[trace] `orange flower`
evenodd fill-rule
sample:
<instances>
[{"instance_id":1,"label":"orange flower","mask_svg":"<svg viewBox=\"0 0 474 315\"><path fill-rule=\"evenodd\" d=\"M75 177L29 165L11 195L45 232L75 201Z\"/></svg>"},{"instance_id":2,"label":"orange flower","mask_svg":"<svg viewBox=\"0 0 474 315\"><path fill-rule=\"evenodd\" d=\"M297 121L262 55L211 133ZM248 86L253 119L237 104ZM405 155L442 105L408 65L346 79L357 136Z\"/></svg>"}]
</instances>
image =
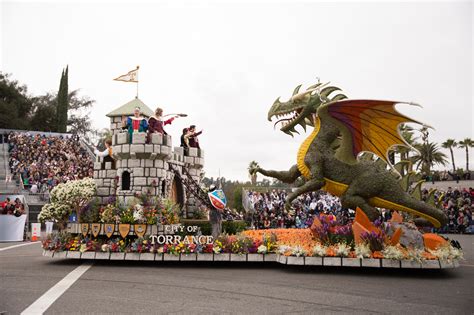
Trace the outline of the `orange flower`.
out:
<instances>
[{"instance_id":1,"label":"orange flower","mask_svg":"<svg viewBox=\"0 0 474 315\"><path fill-rule=\"evenodd\" d=\"M245 236L252 238L255 242L255 240L261 240L264 234L269 235L272 233L276 235L277 239L277 245L297 246L301 246L306 252L311 253L313 248L318 242L313 239L310 229L270 229L266 230L249 230L242 232Z\"/></svg>"},{"instance_id":2,"label":"orange flower","mask_svg":"<svg viewBox=\"0 0 474 315\"><path fill-rule=\"evenodd\" d=\"M372 258L379 259L384 258L384 257L381 251L374 251L372 256L374 257Z\"/></svg>"},{"instance_id":3,"label":"orange flower","mask_svg":"<svg viewBox=\"0 0 474 315\"><path fill-rule=\"evenodd\" d=\"M434 260L438 258L434 255L430 253L425 251L425 252L422 253L422 255L425 259L430 260Z\"/></svg>"},{"instance_id":4,"label":"orange flower","mask_svg":"<svg viewBox=\"0 0 474 315\"><path fill-rule=\"evenodd\" d=\"M331 246L327 248L326 252L326 256L330 257L334 257L336 256L336 252L334 247L332 246Z\"/></svg>"}]
</instances>

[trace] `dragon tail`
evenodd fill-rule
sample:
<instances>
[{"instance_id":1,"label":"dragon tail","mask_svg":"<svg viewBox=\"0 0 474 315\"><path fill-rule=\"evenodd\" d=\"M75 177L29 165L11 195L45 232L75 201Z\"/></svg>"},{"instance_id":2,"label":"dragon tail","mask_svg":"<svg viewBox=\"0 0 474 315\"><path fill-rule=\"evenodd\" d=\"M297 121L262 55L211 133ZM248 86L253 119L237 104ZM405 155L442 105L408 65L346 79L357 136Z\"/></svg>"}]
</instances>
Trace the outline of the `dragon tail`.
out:
<instances>
[{"instance_id":1,"label":"dragon tail","mask_svg":"<svg viewBox=\"0 0 474 315\"><path fill-rule=\"evenodd\" d=\"M373 206L382 208L386 208L398 211L406 212L422 218L427 220L436 227L438 228L447 224L448 219L443 211L429 204L415 198L406 193L403 193L397 196L397 200L388 200L389 198L381 198L377 197L371 198L370 202Z\"/></svg>"}]
</instances>

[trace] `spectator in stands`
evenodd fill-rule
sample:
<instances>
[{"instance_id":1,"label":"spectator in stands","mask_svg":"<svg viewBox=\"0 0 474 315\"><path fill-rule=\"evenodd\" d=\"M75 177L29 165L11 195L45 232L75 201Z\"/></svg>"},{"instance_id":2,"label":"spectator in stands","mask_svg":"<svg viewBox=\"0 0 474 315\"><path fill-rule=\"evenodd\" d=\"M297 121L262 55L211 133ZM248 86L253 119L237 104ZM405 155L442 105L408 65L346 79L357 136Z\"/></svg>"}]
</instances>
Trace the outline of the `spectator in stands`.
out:
<instances>
[{"instance_id":1,"label":"spectator in stands","mask_svg":"<svg viewBox=\"0 0 474 315\"><path fill-rule=\"evenodd\" d=\"M44 192L49 190L59 183L93 176L93 162L86 150L81 147L78 136L65 137L61 136L32 135L28 133L11 133L9 136L9 148L10 154L9 165L13 176L26 185L26 189L32 187L34 191Z\"/></svg>"},{"instance_id":2,"label":"spectator in stands","mask_svg":"<svg viewBox=\"0 0 474 315\"><path fill-rule=\"evenodd\" d=\"M354 212L342 208L339 198L322 191L307 193L299 196L293 204L294 210L288 211L284 209L285 200L287 196L287 191L274 190L273 191L263 192L250 191L247 196L254 211L248 221L251 221L254 228L258 229L273 228L305 228L311 226L313 218L321 213L328 215L333 215L337 220L343 224L349 223ZM448 216L448 225L439 230L439 232L456 233L474 233L474 223L472 218L474 195L474 189L470 188L461 190L449 187L446 192L439 191L435 193L434 199L439 201L441 206ZM388 221L391 217L391 210L380 209L381 215L379 219L382 221ZM429 191L425 189L422 192L422 197L425 201L429 195Z\"/></svg>"},{"instance_id":3,"label":"spectator in stands","mask_svg":"<svg viewBox=\"0 0 474 315\"><path fill-rule=\"evenodd\" d=\"M9 215L21 216L24 212L24 206L22 202L21 202L19 198L15 198L13 202L8 196L4 201L0 202L0 214Z\"/></svg>"}]
</instances>

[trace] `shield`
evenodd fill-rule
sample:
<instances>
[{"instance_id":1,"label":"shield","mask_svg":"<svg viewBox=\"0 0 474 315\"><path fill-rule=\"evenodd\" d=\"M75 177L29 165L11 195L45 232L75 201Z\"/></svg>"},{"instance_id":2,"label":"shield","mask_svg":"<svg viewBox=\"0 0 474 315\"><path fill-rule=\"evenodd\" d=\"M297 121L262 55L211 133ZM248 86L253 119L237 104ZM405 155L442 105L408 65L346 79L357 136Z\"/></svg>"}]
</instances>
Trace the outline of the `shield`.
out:
<instances>
[{"instance_id":1,"label":"shield","mask_svg":"<svg viewBox=\"0 0 474 315\"><path fill-rule=\"evenodd\" d=\"M113 234L115 230L115 224L104 224L104 231L107 237L110 238Z\"/></svg>"},{"instance_id":2,"label":"shield","mask_svg":"<svg viewBox=\"0 0 474 315\"><path fill-rule=\"evenodd\" d=\"M223 191L221 190L215 190L213 191L208 193L209 198L211 203L216 209L220 210L224 210L225 207L227 202L226 197Z\"/></svg>"},{"instance_id":3,"label":"shield","mask_svg":"<svg viewBox=\"0 0 474 315\"><path fill-rule=\"evenodd\" d=\"M81 226L81 233L82 233L84 237L86 237L89 231L89 224L87 223L82 223Z\"/></svg>"},{"instance_id":4,"label":"shield","mask_svg":"<svg viewBox=\"0 0 474 315\"><path fill-rule=\"evenodd\" d=\"M120 235L124 238L129 234L131 226L129 225L131 224L119 224L119 227L118 227Z\"/></svg>"},{"instance_id":5,"label":"shield","mask_svg":"<svg viewBox=\"0 0 474 315\"><path fill-rule=\"evenodd\" d=\"M97 237L99 234L101 230L101 224L99 223L94 223L92 224L91 225L91 232L94 237Z\"/></svg>"},{"instance_id":6,"label":"shield","mask_svg":"<svg viewBox=\"0 0 474 315\"><path fill-rule=\"evenodd\" d=\"M135 224L134 227L135 234L140 237L143 237L146 232L147 226L146 224Z\"/></svg>"}]
</instances>

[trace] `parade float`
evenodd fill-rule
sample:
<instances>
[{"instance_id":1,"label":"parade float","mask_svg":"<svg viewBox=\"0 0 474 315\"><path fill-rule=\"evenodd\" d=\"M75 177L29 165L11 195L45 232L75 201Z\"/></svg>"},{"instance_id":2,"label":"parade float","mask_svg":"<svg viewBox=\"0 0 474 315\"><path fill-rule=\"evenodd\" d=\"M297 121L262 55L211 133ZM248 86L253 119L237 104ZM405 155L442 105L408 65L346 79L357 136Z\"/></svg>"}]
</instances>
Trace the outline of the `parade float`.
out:
<instances>
[{"instance_id":1,"label":"parade float","mask_svg":"<svg viewBox=\"0 0 474 315\"><path fill-rule=\"evenodd\" d=\"M41 221L55 220L60 230L43 241L44 256L74 259L163 261L215 261L278 263L292 265L394 268L420 268L437 269L458 267L463 253L458 243L433 233L424 233L422 226L440 227L446 223L446 216L437 206L438 200L436 192L431 191L427 201L421 200L421 182L404 161L392 166L387 152L395 146L408 146L399 132L399 125L406 123L419 123L396 111L395 106L400 102L347 99L338 88L318 83L301 92L298 86L288 102L275 101L268 114L268 119L278 118L283 132L292 136L298 126L312 129L310 135L302 144L296 156L297 163L287 171L266 170L256 165L250 173L259 173L297 186L287 198L285 207L290 212L293 200L303 193L322 189L340 197L343 207L356 210L353 222L343 224L331 215L318 215L309 229L277 229L257 230L245 229L241 226L218 233L207 223L187 220L202 206L216 219L225 204L225 196L219 191L204 191L200 185L200 177L204 161L203 150L193 148L187 152L178 147L173 149L170 135L152 134L149 143L145 132L123 133L119 125L121 116L129 115L138 102L144 114L151 112L138 98L107 115L111 118L113 162L98 157L94 167L94 178L57 185L51 193L51 202L44 207L39 217ZM383 223L376 220L380 208L392 210L392 220ZM68 221L72 212L79 218L79 222ZM217 220L211 220L213 224L222 224Z\"/></svg>"}]
</instances>

